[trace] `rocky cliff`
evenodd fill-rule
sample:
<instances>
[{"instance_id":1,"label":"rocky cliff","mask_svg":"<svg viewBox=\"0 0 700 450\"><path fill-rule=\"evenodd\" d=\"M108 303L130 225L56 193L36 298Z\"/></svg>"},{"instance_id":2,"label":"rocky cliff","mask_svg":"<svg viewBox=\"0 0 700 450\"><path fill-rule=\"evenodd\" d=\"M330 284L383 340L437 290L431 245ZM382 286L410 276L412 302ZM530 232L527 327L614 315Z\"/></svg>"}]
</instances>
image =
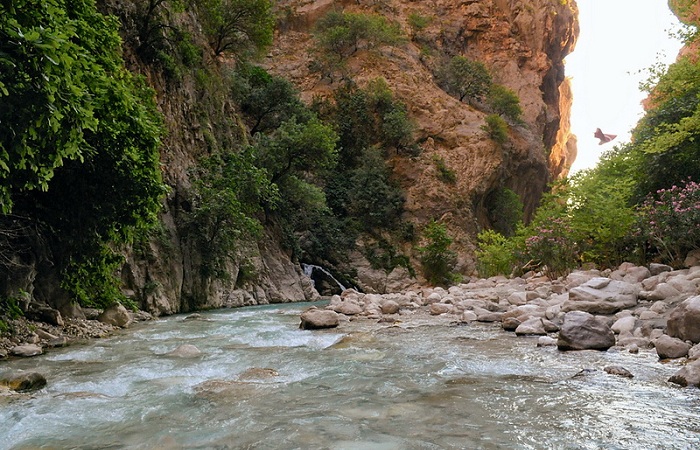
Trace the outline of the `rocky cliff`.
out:
<instances>
[{"instance_id":1,"label":"rocky cliff","mask_svg":"<svg viewBox=\"0 0 700 450\"><path fill-rule=\"evenodd\" d=\"M285 20L277 33L274 46L265 63L269 70L289 78L303 91L307 99L327 95L334 85L310 72L313 39L311 33L317 19L335 8L350 12L379 13L399 23L411 38L410 42L380 53L358 52L349 59L347 75L360 85L379 77L386 79L390 87L408 106L411 118L416 122L422 151L418 157L393 157L391 162L396 175L407 194L407 218L420 227L432 219L439 219L448 224L460 256L459 270L468 274L475 270L472 256L475 233L490 225L488 214L490 194L505 187L516 192L523 204L526 219L532 214L548 182L566 175L576 155L576 140L569 128L571 93L565 74L563 59L574 47L578 34L577 7L574 1L469 0L456 2L440 0L419 2L404 0L378 2L361 0L350 2L284 0L279 5L285 12ZM508 142L502 145L493 141L482 128L487 113L452 97L439 88L433 76L438 60L437 54L465 57L483 62L493 75L495 81L514 91L519 98L523 109L523 124L511 128ZM455 184L445 184L437 176L433 161L440 157L456 175ZM412 15L428 18L429 23L419 31L411 31L408 21Z\"/></svg>"},{"instance_id":2,"label":"rocky cliff","mask_svg":"<svg viewBox=\"0 0 700 450\"><path fill-rule=\"evenodd\" d=\"M477 232L492 225L494 219L493 194L507 188L517 194L523 205L526 219L532 214L549 181L566 175L576 153L576 142L569 129L570 91L562 60L574 47L578 33L577 8L574 0L434 0L426 1L396 0L280 0L275 4L277 24L273 45L261 64L270 72L292 81L308 104L315 98L329 97L342 81L350 80L361 87L378 78L385 79L390 89L407 107L420 151L413 155L390 153L388 162L406 197L404 220L419 230L432 219L446 224L459 257L456 270L468 276L474 273L474 243ZM215 307L316 299L319 294L282 242L280 230L271 222L258 240L241 247L239 263L229 262L226 279L213 279L201 276L203 256L193 240L198 230L189 229L185 219L190 209L191 171L201 157L246 140L248 135L233 101L220 94L224 90L206 70L179 74L166 58L147 63L139 52L138 28L141 3L123 0L105 0L98 3L103 11L118 16L124 27L124 57L130 69L143 75L155 90L158 106L164 117L166 131L161 152L164 179L170 188L164 203L160 228L146 241L126 251L127 258L121 273L123 291L142 308L158 315ZM361 49L348 56L342 77L329 80L312 70L315 23L332 9L380 15L398 24L407 40L372 52ZM484 63L495 82L515 92L523 109L522 120L510 124L505 142L495 142L484 129L488 109L457 100L439 87L434 74L441 60L459 55ZM38 255L35 268L13 278L11 287L70 315L79 314L58 286L57 275ZM363 256L355 253L349 260L356 270L358 287L369 291L386 292L423 282L401 267L390 273L373 269ZM173 14L162 13L163 27L177 26L200 48L209 48L195 9ZM224 71L221 61L205 51L200 55L207 70ZM440 177L435 163L438 159L455 175L454 182L447 183ZM416 243L403 242L399 250L417 262ZM428 19L421 28L411 27L412 16ZM152 12L168 7L169 2L151 1Z\"/></svg>"},{"instance_id":3,"label":"rocky cliff","mask_svg":"<svg viewBox=\"0 0 700 450\"><path fill-rule=\"evenodd\" d=\"M576 142L568 127L571 95L562 60L574 47L578 33L577 10L575 1L469 0L456 2L444 0L420 2L404 0L373 1L281 0L276 5L279 19L274 43L263 63L269 71L291 80L301 91L303 99L310 103L314 97L329 95L339 82L332 83L310 70L314 43L312 32L319 18L332 10L380 14L399 24L411 40L378 52L358 52L349 58L345 76L361 86L378 77L384 78L395 95L407 104L410 118L415 122L422 151L419 156L391 156L390 164L407 197L405 219L420 227L435 218L447 224L459 255L458 270L467 275L474 272L474 235L489 225L489 195L505 187L517 193L523 204L526 218L532 214L549 181L566 175L576 153ZM273 231L251 249L257 277L243 286L220 282L203 283L197 275L198 256L181 236L177 216L185 206L181 197L188 184L187 169L205 148L207 123L197 113L204 99L198 98L196 88L169 91L167 83L150 74L154 85L158 88L160 105L170 129L163 155L167 178L173 187L163 219L168 235L165 246L151 242L152 257L144 261L131 260L125 267L123 279L137 295L143 307L160 314L206 307L249 304L314 298L315 292L298 266L281 247ZM523 124L511 127L508 142L502 145L493 141L482 128L487 113L450 96L437 85L433 74L438 61L434 54L459 55L483 62L493 75L494 81L515 91L523 109ZM372 268L358 253L351 259L358 272L358 285L366 290L382 292L399 289L417 282L402 267L389 274ZM437 177L434 161L437 155L457 175L455 184L446 184ZM412 14L430 18L428 25L416 33L407 23ZM231 267L232 280L236 281L239 267ZM233 108L226 103L216 106L225 110ZM410 255L415 250L407 247L402 249Z\"/></svg>"}]
</instances>

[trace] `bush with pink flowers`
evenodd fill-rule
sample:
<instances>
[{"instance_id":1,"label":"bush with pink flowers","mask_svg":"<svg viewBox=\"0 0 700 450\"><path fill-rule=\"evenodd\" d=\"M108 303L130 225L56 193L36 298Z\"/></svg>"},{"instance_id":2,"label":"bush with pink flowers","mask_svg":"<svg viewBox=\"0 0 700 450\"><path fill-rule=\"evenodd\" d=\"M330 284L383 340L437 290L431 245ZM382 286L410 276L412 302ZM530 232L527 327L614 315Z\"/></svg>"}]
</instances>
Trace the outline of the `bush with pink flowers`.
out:
<instances>
[{"instance_id":1,"label":"bush with pink flowers","mask_svg":"<svg viewBox=\"0 0 700 450\"><path fill-rule=\"evenodd\" d=\"M688 180L680 185L675 185L667 189L660 189L653 195L648 196L639 209L639 217L636 234L643 242L648 253L647 257L673 264L681 262L687 252L700 246L700 183Z\"/></svg>"}]
</instances>

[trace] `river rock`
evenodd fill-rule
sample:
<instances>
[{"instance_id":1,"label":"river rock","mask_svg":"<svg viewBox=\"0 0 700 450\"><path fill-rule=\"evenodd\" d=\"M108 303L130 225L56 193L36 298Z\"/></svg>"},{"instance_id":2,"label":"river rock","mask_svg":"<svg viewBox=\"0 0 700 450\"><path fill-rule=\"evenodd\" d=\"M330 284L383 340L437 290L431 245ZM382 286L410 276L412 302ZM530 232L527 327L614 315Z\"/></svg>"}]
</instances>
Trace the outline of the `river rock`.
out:
<instances>
[{"instance_id":1,"label":"river rock","mask_svg":"<svg viewBox=\"0 0 700 450\"><path fill-rule=\"evenodd\" d=\"M452 309L452 306L448 304L442 303L432 303L434 304L430 304L429 309L431 315L439 315L443 314L450 313Z\"/></svg>"},{"instance_id":2,"label":"river rock","mask_svg":"<svg viewBox=\"0 0 700 450\"><path fill-rule=\"evenodd\" d=\"M387 300L382 303L381 304L381 312L384 314L394 314L398 313L400 308L399 303L393 300Z\"/></svg>"},{"instance_id":3,"label":"river rock","mask_svg":"<svg viewBox=\"0 0 700 450\"><path fill-rule=\"evenodd\" d=\"M131 322L131 318L125 307L119 303L115 303L103 311L97 318L98 321L107 324L123 328L125 328L129 326Z\"/></svg>"},{"instance_id":4,"label":"river rock","mask_svg":"<svg viewBox=\"0 0 700 450\"><path fill-rule=\"evenodd\" d=\"M652 301L659 300L671 299L677 297L682 293L678 289L669 283L661 282L656 285L652 290L639 292L640 298Z\"/></svg>"},{"instance_id":5,"label":"river rock","mask_svg":"<svg viewBox=\"0 0 700 450\"><path fill-rule=\"evenodd\" d=\"M357 302L346 300L341 302L336 306L333 309L338 313L344 314L349 316L352 315L358 315L363 313L363 309Z\"/></svg>"},{"instance_id":6,"label":"river rock","mask_svg":"<svg viewBox=\"0 0 700 450\"><path fill-rule=\"evenodd\" d=\"M581 311L573 311L567 313L564 317L563 323L560 329L557 343L559 350L583 350L587 349L606 350L615 345L615 338L614 334L608 325L589 313Z\"/></svg>"},{"instance_id":7,"label":"river rock","mask_svg":"<svg viewBox=\"0 0 700 450\"><path fill-rule=\"evenodd\" d=\"M632 315L620 318L611 326L612 331L617 334L622 334L626 332L633 332L636 326L637 319Z\"/></svg>"},{"instance_id":8,"label":"river rock","mask_svg":"<svg viewBox=\"0 0 700 450\"><path fill-rule=\"evenodd\" d=\"M43 375L36 372L24 372L22 373L16 374L0 379L0 385L6 386L14 391L21 392L33 391L41 389L47 384L47 380Z\"/></svg>"},{"instance_id":9,"label":"river rock","mask_svg":"<svg viewBox=\"0 0 700 450\"><path fill-rule=\"evenodd\" d=\"M460 320L463 322L472 322L477 321L478 317L477 316L473 311L469 310L462 312L462 314Z\"/></svg>"},{"instance_id":10,"label":"river rock","mask_svg":"<svg viewBox=\"0 0 700 450\"><path fill-rule=\"evenodd\" d=\"M40 307L33 308L25 312L25 317L30 320L40 322L48 323L48 324L61 327L64 326L64 321L61 314L58 310L51 308L47 306L38 306Z\"/></svg>"},{"instance_id":11,"label":"river rock","mask_svg":"<svg viewBox=\"0 0 700 450\"><path fill-rule=\"evenodd\" d=\"M696 360L687 364L671 377L670 377L668 381L683 386L691 386L700 387L700 360Z\"/></svg>"},{"instance_id":12,"label":"river rock","mask_svg":"<svg viewBox=\"0 0 700 450\"><path fill-rule=\"evenodd\" d=\"M652 276L658 275L665 272L669 272L673 270L671 266L663 264L655 263L651 263L649 266L649 270Z\"/></svg>"},{"instance_id":13,"label":"river rock","mask_svg":"<svg viewBox=\"0 0 700 450\"><path fill-rule=\"evenodd\" d=\"M604 368L604 371L609 374L620 376L628 378L633 378L633 374L628 370L623 367L619 366L608 366Z\"/></svg>"},{"instance_id":14,"label":"river rock","mask_svg":"<svg viewBox=\"0 0 700 450\"><path fill-rule=\"evenodd\" d=\"M10 353L15 356L28 357L39 355L43 353L43 351L41 347L35 344L25 344L19 345L11 348Z\"/></svg>"},{"instance_id":15,"label":"river rock","mask_svg":"<svg viewBox=\"0 0 700 450\"><path fill-rule=\"evenodd\" d=\"M544 322L542 318L531 318L524 322L519 325L515 330L515 334L519 336L530 335L545 335L548 333L545 329Z\"/></svg>"},{"instance_id":16,"label":"river rock","mask_svg":"<svg viewBox=\"0 0 700 450\"><path fill-rule=\"evenodd\" d=\"M700 359L700 344L695 344L688 352L688 359L694 360L696 359Z\"/></svg>"},{"instance_id":17,"label":"river rock","mask_svg":"<svg viewBox=\"0 0 700 450\"><path fill-rule=\"evenodd\" d=\"M316 329L333 328L339 326L339 316L335 311L329 310L323 310L313 308L315 309L310 309L302 313L300 317L301 321L300 326L301 329Z\"/></svg>"},{"instance_id":18,"label":"river rock","mask_svg":"<svg viewBox=\"0 0 700 450\"><path fill-rule=\"evenodd\" d=\"M516 317L503 317L502 322L502 328L506 331L514 331L520 326L522 322Z\"/></svg>"},{"instance_id":19,"label":"river rock","mask_svg":"<svg viewBox=\"0 0 700 450\"><path fill-rule=\"evenodd\" d=\"M682 301L671 313L667 322L667 333L669 336L676 337L682 340L688 340L694 343L700 343L700 296L695 296Z\"/></svg>"},{"instance_id":20,"label":"river rock","mask_svg":"<svg viewBox=\"0 0 700 450\"><path fill-rule=\"evenodd\" d=\"M555 339L549 336L540 336L537 343L537 347L542 347L557 346L557 339Z\"/></svg>"},{"instance_id":21,"label":"river rock","mask_svg":"<svg viewBox=\"0 0 700 450\"><path fill-rule=\"evenodd\" d=\"M272 378L279 376L279 374L276 370L269 368L261 368L253 367L247 369L239 375L238 380L243 381L264 380Z\"/></svg>"},{"instance_id":22,"label":"river rock","mask_svg":"<svg viewBox=\"0 0 700 450\"><path fill-rule=\"evenodd\" d=\"M196 357L201 355L202 353L200 349L194 345L190 344L184 344L179 346L170 352L166 353L166 355L175 357L186 358Z\"/></svg>"},{"instance_id":23,"label":"river rock","mask_svg":"<svg viewBox=\"0 0 700 450\"><path fill-rule=\"evenodd\" d=\"M654 341L653 341L660 359L673 359L687 356L689 349L690 351L691 346L685 342L679 339L667 335L663 335Z\"/></svg>"},{"instance_id":24,"label":"river rock","mask_svg":"<svg viewBox=\"0 0 700 450\"><path fill-rule=\"evenodd\" d=\"M562 311L566 312L575 311L581 311L593 314L613 314L623 309L630 308L637 305L637 298L642 286L638 284L633 284L622 281L612 280L602 277L593 278L582 285L570 290L569 295L569 299L562 304Z\"/></svg>"}]
</instances>

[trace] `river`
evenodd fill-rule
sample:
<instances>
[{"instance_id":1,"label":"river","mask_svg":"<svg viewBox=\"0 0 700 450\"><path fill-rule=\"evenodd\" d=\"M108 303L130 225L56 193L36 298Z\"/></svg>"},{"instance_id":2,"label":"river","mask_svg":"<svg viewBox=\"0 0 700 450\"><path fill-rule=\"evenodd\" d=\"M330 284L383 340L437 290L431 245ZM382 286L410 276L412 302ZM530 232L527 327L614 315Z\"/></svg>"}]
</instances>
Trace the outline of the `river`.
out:
<instances>
[{"instance_id":1,"label":"river","mask_svg":"<svg viewBox=\"0 0 700 450\"><path fill-rule=\"evenodd\" d=\"M560 352L554 347L537 348L535 338L517 338L489 324L457 325L439 317L404 321L393 325L362 321L349 322L334 330L308 331L297 328L303 304L287 304L203 312L199 320L184 320L185 316L173 316L140 325L111 337L61 349L34 358L18 359L0 363L0 374L22 370L38 371L47 377L48 387L23 398L0 404L0 449L537 449L700 449L700 389L678 387L665 381L680 367L678 362L660 363L653 351ZM203 354L186 358L166 355L181 344L195 345ZM632 379L606 374L602 369L609 365L621 365L636 375Z\"/></svg>"}]
</instances>

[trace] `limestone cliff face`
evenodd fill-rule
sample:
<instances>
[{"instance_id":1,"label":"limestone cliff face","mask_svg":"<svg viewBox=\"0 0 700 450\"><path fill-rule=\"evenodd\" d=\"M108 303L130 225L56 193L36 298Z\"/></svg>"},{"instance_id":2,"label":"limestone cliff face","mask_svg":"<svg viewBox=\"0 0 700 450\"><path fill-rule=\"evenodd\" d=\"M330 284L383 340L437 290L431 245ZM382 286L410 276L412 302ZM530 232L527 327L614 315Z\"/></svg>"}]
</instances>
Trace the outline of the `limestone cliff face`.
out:
<instances>
[{"instance_id":1,"label":"limestone cliff face","mask_svg":"<svg viewBox=\"0 0 700 450\"><path fill-rule=\"evenodd\" d=\"M578 34L577 9L574 0L381 0L280 0L276 3L279 20L275 41L263 64L272 72L290 79L302 91L302 98L309 102L317 95L326 96L339 86L310 71L313 41L311 30L318 19L332 9L377 13L399 23L410 39L403 44L373 52L362 50L349 57L345 76L362 85L382 76L397 97L404 101L417 128L416 138L423 151L417 156L393 155L389 161L407 196L405 219L420 229L429 221L436 218L447 224L459 256L458 270L467 275L474 273L474 236L489 224L489 194L504 187L516 192L524 204L526 217L532 214L548 182L567 173L577 149L568 124L571 96L562 59L573 49ZM213 148L245 141L247 134L242 125L230 122L237 116L234 105L224 98L217 104L190 75L172 84L162 72L142 63L127 42L124 55L131 69L144 75L154 88L167 130L161 154L164 177L171 189L165 201L160 232L143 247L129 251L121 275L125 293L147 310L158 315L216 307L315 299L319 297L310 281L282 247L279 233L270 227L262 238L243 249L247 268L229 264L230 280L206 280L199 271L203 257L197 250L183 219L189 209L190 169ZM461 55L485 63L496 81L518 94L523 111L523 123L511 125L506 144L495 143L482 128L487 112L452 98L437 85L433 74L440 61L438 54L447 57ZM411 279L404 268L390 274L370 269L368 262L359 253L350 258L358 273L358 286L371 292L397 291L422 280ZM69 309L70 302L56 286L57 275L31 272L17 281L18 288L37 293L36 298L60 309ZM135 1L103 0L104 11L118 15L127 28L131 24ZM455 184L440 181L434 161L437 156L457 175ZM412 13L432 19L423 30L413 32L407 22ZM179 18L189 30L201 29L195 16L186 14ZM412 244L403 244L402 253L417 256Z\"/></svg>"},{"instance_id":2,"label":"limestone cliff face","mask_svg":"<svg viewBox=\"0 0 700 450\"><path fill-rule=\"evenodd\" d=\"M333 8L354 12L378 13L401 24L407 35L413 34L407 22L411 13L431 18L430 23L407 43L376 53L358 52L347 60L349 76L360 85L382 76L395 94L408 105L410 115L417 125L422 152L418 157L395 156L390 163L407 194L407 218L420 227L432 219L440 219L448 225L460 255L459 271L468 274L474 271L473 244L477 231L490 224L487 213L489 194L500 187L516 191L524 205L526 218L531 215L549 181L566 175L576 153L576 141L569 128L570 88L565 77L563 59L574 47L578 33L577 7L575 1L543 0L433 0L429 1L391 0L379 3L371 1L283 0L279 5L286 17L265 64L270 71L289 78L300 88L307 100L318 95L326 95L336 86L308 71L313 40L311 30L317 19ZM483 62L489 69L495 81L514 91L520 99L525 123L511 128L508 143L501 145L495 143L482 128L487 113L452 98L438 87L433 76L436 63L435 51L448 56L460 55ZM433 161L437 154L457 175L456 184L446 184L438 179Z\"/></svg>"}]
</instances>

